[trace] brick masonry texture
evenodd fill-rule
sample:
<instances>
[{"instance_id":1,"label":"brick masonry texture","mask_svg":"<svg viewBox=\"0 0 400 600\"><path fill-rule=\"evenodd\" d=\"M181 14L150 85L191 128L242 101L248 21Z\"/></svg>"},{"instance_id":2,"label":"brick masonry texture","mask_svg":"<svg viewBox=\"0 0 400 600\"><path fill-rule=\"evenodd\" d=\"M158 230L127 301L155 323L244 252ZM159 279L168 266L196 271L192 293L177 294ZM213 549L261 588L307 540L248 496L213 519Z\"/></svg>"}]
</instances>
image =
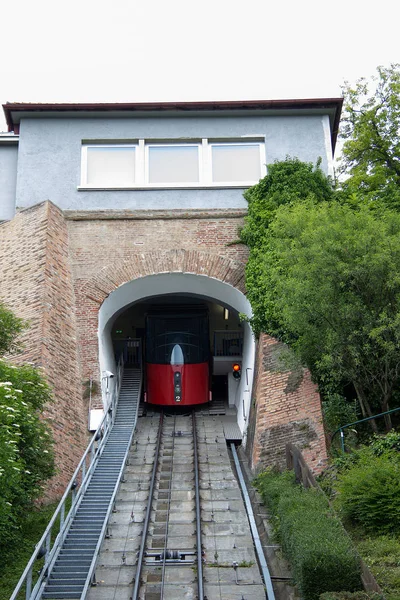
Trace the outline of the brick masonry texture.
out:
<instances>
[{"instance_id":1,"label":"brick masonry texture","mask_svg":"<svg viewBox=\"0 0 400 600\"><path fill-rule=\"evenodd\" d=\"M60 496L69 481L87 443L87 411L83 405L81 379L77 350L75 303L68 252L68 232L62 212L50 203L46 202L21 212L10 222L0 225L0 297L16 314L29 322L29 328L23 335L24 353L13 358L15 362L30 361L41 367L53 390L54 402L46 407L43 417L51 423L55 440L56 465L58 473L48 485L46 495L49 500Z\"/></svg>"},{"instance_id":2,"label":"brick masonry texture","mask_svg":"<svg viewBox=\"0 0 400 600\"><path fill-rule=\"evenodd\" d=\"M267 466L275 465L279 468L284 468L286 464L285 453L285 444L291 442L301 450L306 461L314 473L321 473L327 461L326 445L322 419L320 399L316 386L312 383L309 371L300 367L293 370L285 369L281 359L282 351L286 349L285 345L263 333L258 341L256 364L256 377L253 392L253 404L250 418L249 433L252 448L251 465L254 470L258 471Z\"/></svg>"},{"instance_id":3,"label":"brick masonry texture","mask_svg":"<svg viewBox=\"0 0 400 600\"><path fill-rule=\"evenodd\" d=\"M119 286L133 279L157 273L182 272L208 275L231 284L244 292L244 266L247 259L247 248L243 245L226 246L238 238L238 229L242 222L243 211L229 218L225 211L203 211L195 217L179 211L164 211L161 218L156 218L150 213L131 214L127 217L125 212L113 211L107 220L104 215L87 221L87 214L67 213L71 257L77 305L77 312L81 359L84 380L91 377L99 381L97 324L99 307L108 295Z\"/></svg>"},{"instance_id":4,"label":"brick masonry texture","mask_svg":"<svg viewBox=\"0 0 400 600\"><path fill-rule=\"evenodd\" d=\"M245 266L248 254L245 245L232 244L238 237L238 227L243 224L243 211L100 211L96 213L61 211L49 201L17 214L11 222L0 224L0 297L16 314L30 321L30 329L24 334L25 352L17 360L31 361L43 367L54 392L55 402L47 408L44 416L51 421L55 437L59 475L50 483L48 497L59 496L79 460L87 441L87 417L88 407L82 397L82 382L92 377L99 382L98 343L98 311L103 301L119 286L133 279L159 273L180 272L206 275L230 284L245 293ZM278 342L267 336L261 336L256 360L256 379L247 448L254 468L269 464L282 464L287 440L301 446L311 468L318 472L326 457L326 453L319 397L307 371L282 372L276 367Z\"/></svg>"}]
</instances>

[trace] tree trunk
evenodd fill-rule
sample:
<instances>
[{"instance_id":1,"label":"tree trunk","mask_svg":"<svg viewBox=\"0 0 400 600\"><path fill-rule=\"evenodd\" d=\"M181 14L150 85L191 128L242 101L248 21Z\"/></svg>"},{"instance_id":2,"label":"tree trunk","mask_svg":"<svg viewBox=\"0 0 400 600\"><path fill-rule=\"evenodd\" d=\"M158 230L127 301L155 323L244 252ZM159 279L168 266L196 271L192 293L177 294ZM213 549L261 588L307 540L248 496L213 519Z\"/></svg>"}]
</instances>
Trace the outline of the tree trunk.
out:
<instances>
[{"instance_id":1,"label":"tree trunk","mask_svg":"<svg viewBox=\"0 0 400 600\"><path fill-rule=\"evenodd\" d=\"M385 427L386 432L387 432L391 431L392 427L391 414L384 415ZM390 410L389 407L388 398L386 397L382 400L381 405L381 411L384 412Z\"/></svg>"},{"instance_id":2,"label":"tree trunk","mask_svg":"<svg viewBox=\"0 0 400 600\"><path fill-rule=\"evenodd\" d=\"M372 417L373 415L367 398L361 385L355 382L353 382L363 416L367 415L368 417ZM375 419L371 419L370 422L372 429L375 433L378 433L378 428Z\"/></svg>"}]
</instances>

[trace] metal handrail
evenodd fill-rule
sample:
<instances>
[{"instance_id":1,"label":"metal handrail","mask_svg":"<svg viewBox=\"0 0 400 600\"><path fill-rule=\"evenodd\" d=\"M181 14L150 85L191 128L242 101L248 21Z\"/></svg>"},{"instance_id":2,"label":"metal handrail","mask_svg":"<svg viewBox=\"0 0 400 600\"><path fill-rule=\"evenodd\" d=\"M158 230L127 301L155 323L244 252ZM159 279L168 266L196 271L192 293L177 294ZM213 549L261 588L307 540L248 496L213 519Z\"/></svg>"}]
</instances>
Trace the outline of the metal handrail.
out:
<instances>
[{"instance_id":1,"label":"metal handrail","mask_svg":"<svg viewBox=\"0 0 400 600\"><path fill-rule=\"evenodd\" d=\"M110 405L106 410L102 420L87 447L56 509L46 529L38 543L10 599L16 600L25 583L25 600L34 600L39 597L45 584L45 580L49 567L53 561L63 541L89 482L98 460L102 453L114 421L118 398L117 394L120 384L122 363L119 367L116 385ZM34 564L37 559L42 557L44 548L45 554L45 563L40 572L38 580L32 590ZM60 516L60 524L59 531L51 546L52 529ZM66 503L71 493L72 499L72 504L66 516L65 515ZM81 483L78 492L76 490L80 479ZM89 465L87 465L87 459L90 454ZM100 440L96 449L94 445Z\"/></svg>"},{"instance_id":2,"label":"metal handrail","mask_svg":"<svg viewBox=\"0 0 400 600\"><path fill-rule=\"evenodd\" d=\"M113 493L111 497L107 512L105 516L100 534L89 569L85 584L81 595L80 600L84 600L86 596L88 589L92 582L101 546L107 531L108 521L114 505L116 495L118 491L123 476L134 433L134 427L132 429L124 456L114 489ZM142 383L142 375L141 377L138 392L138 397L140 399Z\"/></svg>"},{"instance_id":3,"label":"metal handrail","mask_svg":"<svg viewBox=\"0 0 400 600\"><path fill-rule=\"evenodd\" d=\"M344 435L344 429L360 423L375 419L395 412L400 411L400 407L386 411L357 421L340 426L331 436L331 445L336 434L340 432L340 436L341 446L342 452L345 452Z\"/></svg>"}]
</instances>

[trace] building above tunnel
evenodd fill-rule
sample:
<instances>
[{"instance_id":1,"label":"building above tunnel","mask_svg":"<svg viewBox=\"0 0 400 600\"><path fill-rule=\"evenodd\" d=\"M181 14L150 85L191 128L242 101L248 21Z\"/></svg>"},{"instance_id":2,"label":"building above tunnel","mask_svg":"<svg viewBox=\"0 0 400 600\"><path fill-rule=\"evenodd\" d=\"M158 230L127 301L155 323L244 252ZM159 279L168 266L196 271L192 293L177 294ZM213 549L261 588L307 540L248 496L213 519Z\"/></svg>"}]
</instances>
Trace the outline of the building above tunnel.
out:
<instances>
[{"instance_id":1,"label":"building above tunnel","mask_svg":"<svg viewBox=\"0 0 400 600\"><path fill-rule=\"evenodd\" d=\"M332 163L342 103L342 98L322 99L215 102L100 104L50 104L8 103L3 106L10 133L0 135L0 220L10 220L17 209L27 208L45 200L50 200L63 210L82 211L121 210L175 210L246 209L243 192L266 174L266 165L289 156L308 162L321 162L321 168L328 174L332 173Z\"/></svg>"}]
</instances>

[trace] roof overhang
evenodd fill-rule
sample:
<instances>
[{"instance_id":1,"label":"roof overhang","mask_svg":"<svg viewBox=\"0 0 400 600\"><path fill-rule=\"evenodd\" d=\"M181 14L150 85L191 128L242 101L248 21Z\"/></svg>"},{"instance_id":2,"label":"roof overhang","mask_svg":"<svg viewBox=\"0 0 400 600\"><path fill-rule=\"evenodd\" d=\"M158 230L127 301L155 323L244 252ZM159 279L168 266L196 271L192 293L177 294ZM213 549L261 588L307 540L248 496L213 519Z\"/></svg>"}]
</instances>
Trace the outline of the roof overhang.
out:
<instances>
[{"instance_id":1,"label":"roof overhang","mask_svg":"<svg viewBox=\"0 0 400 600\"><path fill-rule=\"evenodd\" d=\"M334 152L337 137L343 98L323 98L321 99L293 99L281 100L239 101L177 102L129 103L65 103L61 104L39 103L5 103L3 107L9 132L19 133L19 125L22 118L86 118L103 117L112 118L149 116L150 112L154 117L179 116L192 116L201 117L216 115L220 116L289 115L320 114L329 116L332 146Z\"/></svg>"}]
</instances>

